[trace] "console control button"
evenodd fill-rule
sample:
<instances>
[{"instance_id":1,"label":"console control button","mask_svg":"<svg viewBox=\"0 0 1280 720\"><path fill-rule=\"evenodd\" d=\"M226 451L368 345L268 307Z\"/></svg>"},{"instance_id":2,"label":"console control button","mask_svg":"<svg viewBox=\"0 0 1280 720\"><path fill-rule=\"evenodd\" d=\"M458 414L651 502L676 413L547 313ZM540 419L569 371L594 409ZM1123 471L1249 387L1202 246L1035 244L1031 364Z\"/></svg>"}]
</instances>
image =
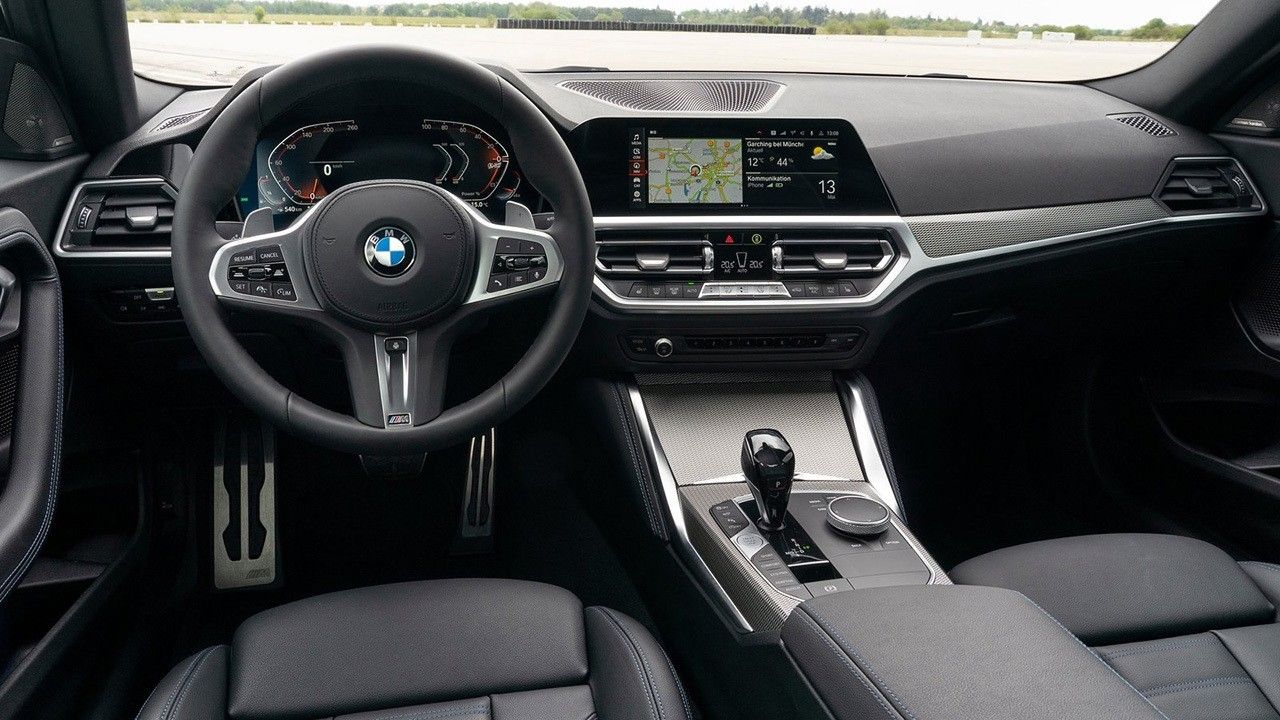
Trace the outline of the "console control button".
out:
<instances>
[{"instance_id":1,"label":"console control button","mask_svg":"<svg viewBox=\"0 0 1280 720\"><path fill-rule=\"evenodd\" d=\"M735 503L730 500L711 507L711 513L713 518L727 537L732 537L745 528L750 524L748 520Z\"/></svg>"},{"instance_id":2,"label":"console control button","mask_svg":"<svg viewBox=\"0 0 1280 720\"><path fill-rule=\"evenodd\" d=\"M849 581L842 578L829 580L805 583L806 589L815 597L824 595L828 595L844 591L852 590L853 588Z\"/></svg>"},{"instance_id":3,"label":"console control button","mask_svg":"<svg viewBox=\"0 0 1280 720\"><path fill-rule=\"evenodd\" d=\"M877 501L867 497L856 495L847 495L832 499L827 506L827 523L838 532L848 535L859 536L877 536L889 527L891 514L887 507Z\"/></svg>"}]
</instances>

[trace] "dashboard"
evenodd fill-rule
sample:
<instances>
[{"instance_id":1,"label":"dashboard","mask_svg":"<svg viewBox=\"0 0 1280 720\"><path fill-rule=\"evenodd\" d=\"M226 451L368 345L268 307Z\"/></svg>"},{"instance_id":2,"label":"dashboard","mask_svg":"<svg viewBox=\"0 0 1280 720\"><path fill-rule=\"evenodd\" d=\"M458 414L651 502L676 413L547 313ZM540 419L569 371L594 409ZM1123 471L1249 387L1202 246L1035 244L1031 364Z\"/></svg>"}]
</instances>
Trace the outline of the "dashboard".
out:
<instances>
[{"instance_id":1,"label":"dashboard","mask_svg":"<svg viewBox=\"0 0 1280 720\"><path fill-rule=\"evenodd\" d=\"M580 169L591 201L597 240L594 318L584 331L596 355L622 367L792 361L846 366L881 339L900 305L925 297L923 290L1004 267L1014 276L1047 252L1147 234L1164 239L1144 246L1163 262L1173 260L1171 238L1183 238L1194 258L1195 227L1256 223L1270 212L1258 187L1218 140L1086 86L965 80L824 75L573 72L523 73L500 67L494 69L533 101L560 131ZM542 224L555 212L525 176L520 154L499 122L462 100L371 85L302 104L261 132L251 166L225 214L227 238L240 232L239 220L265 207L280 229L330 192L365 179L403 177L433 183L454 193L496 222L506 222L508 205L518 202ZM94 262L165 262L164 214L181 185L181 164L156 163L157 149L190 153L227 97L218 89L183 92L133 136L95 157L65 209L54 252L89 269ZM118 202L155 204L162 220L148 233L123 227ZM747 86L774 96L758 110L735 107L735 94ZM645 98L696 98L698 107L673 111ZM147 297L135 287L103 289L111 301ZM119 303L113 320L161 316ZM187 125L168 126L174 117L197 117Z\"/></svg>"}]
</instances>

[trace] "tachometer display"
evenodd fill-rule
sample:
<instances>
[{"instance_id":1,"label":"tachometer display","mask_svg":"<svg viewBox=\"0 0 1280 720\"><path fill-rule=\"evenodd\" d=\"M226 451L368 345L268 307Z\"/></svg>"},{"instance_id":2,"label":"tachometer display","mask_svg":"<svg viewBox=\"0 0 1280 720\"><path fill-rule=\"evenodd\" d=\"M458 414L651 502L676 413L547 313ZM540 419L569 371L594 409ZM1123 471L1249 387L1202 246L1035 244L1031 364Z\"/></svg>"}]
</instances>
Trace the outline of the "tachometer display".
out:
<instances>
[{"instance_id":1,"label":"tachometer display","mask_svg":"<svg viewBox=\"0 0 1280 720\"><path fill-rule=\"evenodd\" d=\"M328 122L304 126L288 134L268 155L269 172L285 196L285 204L311 205L343 185L370 179L415 179L435 183L463 199L474 202L486 200L501 187L510 163L507 151L492 135L475 125L456 121L381 116L376 121L361 123L351 120Z\"/></svg>"}]
</instances>

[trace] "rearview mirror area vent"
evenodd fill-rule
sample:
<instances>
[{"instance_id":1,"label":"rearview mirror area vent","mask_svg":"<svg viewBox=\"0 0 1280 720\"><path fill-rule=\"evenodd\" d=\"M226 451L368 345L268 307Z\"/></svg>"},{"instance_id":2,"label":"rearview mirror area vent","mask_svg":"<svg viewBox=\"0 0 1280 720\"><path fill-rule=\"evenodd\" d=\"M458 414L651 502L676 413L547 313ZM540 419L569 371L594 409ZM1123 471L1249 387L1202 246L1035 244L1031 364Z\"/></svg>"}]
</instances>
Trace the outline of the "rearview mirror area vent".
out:
<instances>
[{"instance_id":1,"label":"rearview mirror area vent","mask_svg":"<svg viewBox=\"0 0 1280 720\"><path fill-rule=\"evenodd\" d=\"M163 178L139 178L123 180L89 181L78 187L65 213L59 236L59 250L65 254L87 253L130 254L169 250L177 191Z\"/></svg>"},{"instance_id":2,"label":"rearview mirror area vent","mask_svg":"<svg viewBox=\"0 0 1280 720\"><path fill-rule=\"evenodd\" d=\"M714 253L711 243L696 235L682 236L663 233L644 234L622 233L602 233L597 235L597 251L596 268L604 276L614 276L689 277L711 275L714 267Z\"/></svg>"},{"instance_id":3,"label":"rearview mirror area vent","mask_svg":"<svg viewBox=\"0 0 1280 720\"><path fill-rule=\"evenodd\" d=\"M1155 137L1163 137L1176 136L1177 132L1162 122L1144 113L1135 112L1112 114L1108 116L1117 121L1132 127Z\"/></svg>"},{"instance_id":4,"label":"rearview mirror area vent","mask_svg":"<svg viewBox=\"0 0 1280 720\"><path fill-rule=\"evenodd\" d=\"M1229 158L1175 159L1166 172L1156 193L1156 199L1174 214L1182 214L1251 211L1263 209L1263 203L1254 186L1236 160Z\"/></svg>"}]
</instances>

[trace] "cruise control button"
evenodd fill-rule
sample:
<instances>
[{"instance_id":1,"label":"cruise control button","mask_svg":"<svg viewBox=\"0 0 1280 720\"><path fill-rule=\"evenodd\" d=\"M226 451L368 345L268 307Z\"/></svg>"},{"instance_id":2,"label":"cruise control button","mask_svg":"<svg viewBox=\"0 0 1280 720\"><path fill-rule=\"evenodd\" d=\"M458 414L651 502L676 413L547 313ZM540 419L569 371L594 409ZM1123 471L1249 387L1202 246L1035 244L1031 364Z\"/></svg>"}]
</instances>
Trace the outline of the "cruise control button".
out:
<instances>
[{"instance_id":1,"label":"cruise control button","mask_svg":"<svg viewBox=\"0 0 1280 720\"><path fill-rule=\"evenodd\" d=\"M283 255L279 245L273 245L258 248L256 261L260 263L275 263L284 261Z\"/></svg>"},{"instance_id":2,"label":"cruise control button","mask_svg":"<svg viewBox=\"0 0 1280 720\"><path fill-rule=\"evenodd\" d=\"M274 299L292 302L298 299L291 284L277 282L271 284L272 296Z\"/></svg>"},{"instance_id":3,"label":"cruise control button","mask_svg":"<svg viewBox=\"0 0 1280 720\"><path fill-rule=\"evenodd\" d=\"M249 279L252 280L264 279L268 277L269 273L269 269L265 267L252 267L247 269L246 274Z\"/></svg>"},{"instance_id":4,"label":"cruise control button","mask_svg":"<svg viewBox=\"0 0 1280 720\"><path fill-rule=\"evenodd\" d=\"M268 298L272 298L272 292L271 283L260 281L250 281L249 286L249 294L260 297Z\"/></svg>"},{"instance_id":5,"label":"cruise control button","mask_svg":"<svg viewBox=\"0 0 1280 720\"><path fill-rule=\"evenodd\" d=\"M230 264L235 265L252 264L257 262L257 252L254 248L237 251L232 253L229 260Z\"/></svg>"},{"instance_id":6,"label":"cruise control button","mask_svg":"<svg viewBox=\"0 0 1280 720\"><path fill-rule=\"evenodd\" d=\"M249 282L246 280L231 280L229 283L230 288L233 292L241 294L249 294Z\"/></svg>"},{"instance_id":7,"label":"cruise control button","mask_svg":"<svg viewBox=\"0 0 1280 720\"><path fill-rule=\"evenodd\" d=\"M508 275L504 274L494 274L490 276L486 290L488 292L497 292L508 289L509 285L508 280Z\"/></svg>"}]
</instances>

